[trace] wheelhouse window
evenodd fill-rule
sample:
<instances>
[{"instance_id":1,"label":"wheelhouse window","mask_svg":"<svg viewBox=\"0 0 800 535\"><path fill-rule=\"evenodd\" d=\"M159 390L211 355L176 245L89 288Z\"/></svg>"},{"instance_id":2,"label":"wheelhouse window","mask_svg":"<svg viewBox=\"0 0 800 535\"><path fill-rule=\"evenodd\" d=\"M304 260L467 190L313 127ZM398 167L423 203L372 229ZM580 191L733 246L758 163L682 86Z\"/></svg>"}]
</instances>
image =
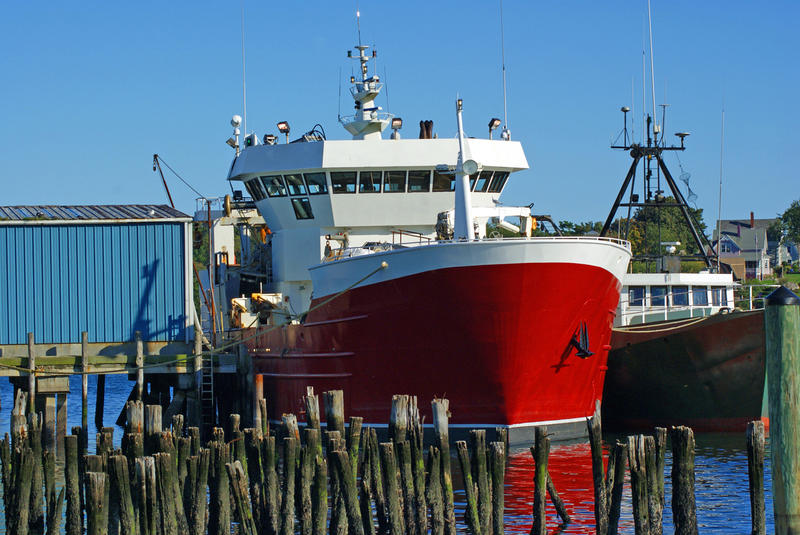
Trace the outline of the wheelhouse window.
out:
<instances>
[{"instance_id":1,"label":"wheelhouse window","mask_svg":"<svg viewBox=\"0 0 800 535\"><path fill-rule=\"evenodd\" d=\"M291 198L292 205L297 219L299 220L306 219L313 219L313 214L310 202L308 197L301 197L297 198Z\"/></svg>"},{"instance_id":2,"label":"wheelhouse window","mask_svg":"<svg viewBox=\"0 0 800 535\"><path fill-rule=\"evenodd\" d=\"M332 189L334 194L345 193L356 193L356 172L330 172Z\"/></svg>"},{"instance_id":3,"label":"wheelhouse window","mask_svg":"<svg viewBox=\"0 0 800 535\"><path fill-rule=\"evenodd\" d=\"M501 192L504 186L509 174L508 172L495 172L488 189L489 192L497 193Z\"/></svg>"},{"instance_id":4,"label":"wheelhouse window","mask_svg":"<svg viewBox=\"0 0 800 535\"><path fill-rule=\"evenodd\" d=\"M485 170L480 172L475 182L474 191L477 192L486 192L493 175L493 171L489 170Z\"/></svg>"},{"instance_id":5,"label":"wheelhouse window","mask_svg":"<svg viewBox=\"0 0 800 535\"><path fill-rule=\"evenodd\" d=\"M306 187L301 174L294 174L290 175L284 175L285 180L288 188L289 195L307 195Z\"/></svg>"},{"instance_id":6,"label":"wheelhouse window","mask_svg":"<svg viewBox=\"0 0 800 535\"><path fill-rule=\"evenodd\" d=\"M314 173L305 173L304 175L308 188L309 195L327 194L328 190L325 172L316 172Z\"/></svg>"},{"instance_id":7,"label":"wheelhouse window","mask_svg":"<svg viewBox=\"0 0 800 535\"><path fill-rule=\"evenodd\" d=\"M672 286L673 305L678 306L689 306L689 293L688 286Z\"/></svg>"},{"instance_id":8,"label":"wheelhouse window","mask_svg":"<svg viewBox=\"0 0 800 535\"><path fill-rule=\"evenodd\" d=\"M359 193L379 193L381 190L382 171L361 171L359 174Z\"/></svg>"},{"instance_id":9,"label":"wheelhouse window","mask_svg":"<svg viewBox=\"0 0 800 535\"><path fill-rule=\"evenodd\" d=\"M667 286L651 286L651 306L667 306L668 302L667 291Z\"/></svg>"},{"instance_id":10,"label":"wheelhouse window","mask_svg":"<svg viewBox=\"0 0 800 535\"><path fill-rule=\"evenodd\" d=\"M433 192L451 191L455 191L455 174L445 174L434 170L433 173Z\"/></svg>"},{"instance_id":11,"label":"wheelhouse window","mask_svg":"<svg viewBox=\"0 0 800 535\"><path fill-rule=\"evenodd\" d=\"M645 286L633 286L629 288L628 294L629 304L630 307L640 307L644 305L645 291Z\"/></svg>"},{"instance_id":12,"label":"wheelhouse window","mask_svg":"<svg viewBox=\"0 0 800 535\"><path fill-rule=\"evenodd\" d=\"M696 286L692 288L693 306L708 306L708 297L707 288L703 286Z\"/></svg>"},{"instance_id":13,"label":"wheelhouse window","mask_svg":"<svg viewBox=\"0 0 800 535\"><path fill-rule=\"evenodd\" d=\"M430 192L430 171L408 171L408 192Z\"/></svg>"},{"instance_id":14,"label":"wheelhouse window","mask_svg":"<svg viewBox=\"0 0 800 535\"><path fill-rule=\"evenodd\" d=\"M727 300L726 289L723 287L711 287L712 303L713 306L727 306Z\"/></svg>"},{"instance_id":15,"label":"wheelhouse window","mask_svg":"<svg viewBox=\"0 0 800 535\"><path fill-rule=\"evenodd\" d=\"M401 192L405 192L406 178L406 172L404 171L392 170L394 171L386 171L384 179L384 193Z\"/></svg>"},{"instance_id":16,"label":"wheelhouse window","mask_svg":"<svg viewBox=\"0 0 800 535\"><path fill-rule=\"evenodd\" d=\"M245 187L253 200L258 201L264 199L266 196L263 191L260 183L258 179L252 179L245 181Z\"/></svg>"},{"instance_id":17,"label":"wheelhouse window","mask_svg":"<svg viewBox=\"0 0 800 535\"><path fill-rule=\"evenodd\" d=\"M274 197L287 196L286 188L282 178L279 174L275 176L262 176L260 178L269 196Z\"/></svg>"}]
</instances>

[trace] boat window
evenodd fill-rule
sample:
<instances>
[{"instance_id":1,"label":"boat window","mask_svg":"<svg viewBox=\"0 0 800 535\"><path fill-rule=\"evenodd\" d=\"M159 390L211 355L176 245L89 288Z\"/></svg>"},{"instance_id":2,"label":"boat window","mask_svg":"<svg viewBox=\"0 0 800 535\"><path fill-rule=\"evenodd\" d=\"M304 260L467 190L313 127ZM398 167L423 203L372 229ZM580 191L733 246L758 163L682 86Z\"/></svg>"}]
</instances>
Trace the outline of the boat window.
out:
<instances>
[{"instance_id":1,"label":"boat window","mask_svg":"<svg viewBox=\"0 0 800 535\"><path fill-rule=\"evenodd\" d=\"M487 191L497 193L501 192L504 186L509 174L508 172L495 172Z\"/></svg>"},{"instance_id":2,"label":"boat window","mask_svg":"<svg viewBox=\"0 0 800 535\"><path fill-rule=\"evenodd\" d=\"M434 170L433 173L433 192L450 191L455 191L455 174L445 174Z\"/></svg>"},{"instance_id":3,"label":"boat window","mask_svg":"<svg viewBox=\"0 0 800 535\"><path fill-rule=\"evenodd\" d=\"M404 171L393 171L385 171L384 190L385 193L392 192L405 192L406 172Z\"/></svg>"},{"instance_id":4,"label":"boat window","mask_svg":"<svg viewBox=\"0 0 800 535\"><path fill-rule=\"evenodd\" d=\"M726 289L723 287L711 287L712 303L713 306L727 306L727 300Z\"/></svg>"},{"instance_id":5,"label":"boat window","mask_svg":"<svg viewBox=\"0 0 800 535\"><path fill-rule=\"evenodd\" d=\"M666 306L668 302L667 294L667 290L666 286L651 286L651 306Z\"/></svg>"},{"instance_id":6,"label":"boat window","mask_svg":"<svg viewBox=\"0 0 800 535\"><path fill-rule=\"evenodd\" d=\"M250 195L252 199L256 201L264 199L266 196L263 191L259 182L257 179L252 179L245 182L245 186Z\"/></svg>"},{"instance_id":7,"label":"boat window","mask_svg":"<svg viewBox=\"0 0 800 535\"><path fill-rule=\"evenodd\" d=\"M480 173L475 183L474 190L476 192L486 192L488 186L490 182L492 177L493 171L489 170L485 170Z\"/></svg>"},{"instance_id":8,"label":"boat window","mask_svg":"<svg viewBox=\"0 0 800 535\"><path fill-rule=\"evenodd\" d=\"M698 288L697 286L692 288L693 304L695 306L708 306L708 299L707 288L703 286Z\"/></svg>"},{"instance_id":9,"label":"boat window","mask_svg":"<svg viewBox=\"0 0 800 535\"><path fill-rule=\"evenodd\" d=\"M630 307L640 307L644 305L645 290L645 286L633 286L629 288L629 294L628 298Z\"/></svg>"},{"instance_id":10,"label":"boat window","mask_svg":"<svg viewBox=\"0 0 800 535\"><path fill-rule=\"evenodd\" d=\"M302 197L300 198L292 198L291 200L292 204L297 220L306 219L313 219L313 214L310 202L307 197Z\"/></svg>"},{"instance_id":11,"label":"boat window","mask_svg":"<svg viewBox=\"0 0 800 535\"><path fill-rule=\"evenodd\" d=\"M306 189L305 184L303 180L302 175L298 174L293 174L291 175L286 175L284 176L288 189L290 195L306 195Z\"/></svg>"},{"instance_id":12,"label":"boat window","mask_svg":"<svg viewBox=\"0 0 800 535\"><path fill-rule=\"evenodd\" d=\"M356 172L330 172L332 188L334 194L343 193L355 193L356 189Z\"/></svg>"},{"instance_id":13,"label":"boat window","mask_svg":"<svg viewBox=\"0 0 800 535\"><path fill-rule=\"evenodd\" d=\"M688 286L672 286L672 292L673 300L672 302L674 306L689 306Z\"/></svg>"},{"instance_id":14,"label":"boat window","mask_svg":"<svg viewBox=\"0 0 800 535\"><path fill-rule=\"evenodd\" d=\"M286 196L286 189L281 175L275 176L262 176L260 178L267 192L270 197Z\"/></svg>"},{"instance_id":15,"label":"boat window","mask_svg":"<svg viewBox=\"0 0 800 535\"><path fill-rule=\"evenodd\" d=\"M408 192L430 192L430 171L408 171Z\"/></svg>"},{"instance_id":16,"label":"boat window","mask_svg":"<svg viewBox=\"0 0 800 535\"><path fill-rule=\"evenodd\" d=\"M361 171L359 174L359 193L379 193L381 190L381 179L382 171Z\"/></svg>"},{"instance_id":17,"label":"boat window","mask_svg":"<svg viewBox=\"0 0 800 535\"><path fill-rule=\"evenodd\" d=\"M317 172L315 173L305 173L304 176L308 186L309 194L313 195L322 194L327 194L328 191L325 173L323 172Z\"/></svg>"}]
</instances>

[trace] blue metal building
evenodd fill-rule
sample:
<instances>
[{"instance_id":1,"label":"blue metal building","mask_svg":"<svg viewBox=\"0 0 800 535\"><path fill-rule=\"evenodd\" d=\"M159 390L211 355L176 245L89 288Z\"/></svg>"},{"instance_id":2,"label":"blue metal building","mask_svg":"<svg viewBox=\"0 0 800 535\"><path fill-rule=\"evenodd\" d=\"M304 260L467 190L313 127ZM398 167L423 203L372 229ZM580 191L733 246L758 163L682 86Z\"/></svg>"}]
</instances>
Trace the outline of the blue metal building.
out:
<instances>
[{"instance_id":1,"label":"blue metal building","mask_svg":"<svg viewBox=\"0 0 800 535\"><path fill-rule=\"evenodd\" d=\"M188 342L193 318L191 217L164 205L114 205L110 206L22 206L0 207L0 345L27 344L27 332L34 332L36 343L55 344L80 343L82 331L88 332L89 341L99 343L121 343L133 340L135 331L140 331L144 341Z\"/></svg>"}]
</instances>

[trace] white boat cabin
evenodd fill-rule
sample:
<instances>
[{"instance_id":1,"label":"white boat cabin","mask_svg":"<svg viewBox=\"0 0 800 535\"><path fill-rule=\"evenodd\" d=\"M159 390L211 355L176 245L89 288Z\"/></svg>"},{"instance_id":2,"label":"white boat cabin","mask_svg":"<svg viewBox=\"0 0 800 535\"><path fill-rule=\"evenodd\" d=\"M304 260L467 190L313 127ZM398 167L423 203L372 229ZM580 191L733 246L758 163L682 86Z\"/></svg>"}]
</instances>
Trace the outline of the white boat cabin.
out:
<instances>
[{"instance_id":1,"label":"white boat cabin","mask_svg":"<svg viewBox=\"0 0 800 535\"><path fill-rule=\"evenodd\" d=\"M645 323L707 316L734 309L734 282L731 274L692 273L627 273L623 279L623 285L614 326L636 325Z\"/></svg>"}]
</instances>

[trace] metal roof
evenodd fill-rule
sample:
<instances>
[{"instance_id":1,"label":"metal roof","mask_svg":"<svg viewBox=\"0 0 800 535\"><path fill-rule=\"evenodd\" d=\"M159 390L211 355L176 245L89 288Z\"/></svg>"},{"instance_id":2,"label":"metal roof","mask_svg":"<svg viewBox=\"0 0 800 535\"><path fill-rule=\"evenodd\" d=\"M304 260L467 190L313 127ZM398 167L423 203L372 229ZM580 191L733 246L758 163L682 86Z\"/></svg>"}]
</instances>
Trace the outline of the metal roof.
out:
<instances>
[{"instance_id":1,"label":"metal roof","mask_svg":"<svg viewBox=\"0 0 800 535\"><path fill-rule=\"evenodd\" d=\"M30 223L63 222L79 223L84 222L113 222L166 221L184 221L191 220L190 216L166 205L148 205L44 205L22 206L0 206L0 224L22 222Z\"/></svg>"}]
</instances>

